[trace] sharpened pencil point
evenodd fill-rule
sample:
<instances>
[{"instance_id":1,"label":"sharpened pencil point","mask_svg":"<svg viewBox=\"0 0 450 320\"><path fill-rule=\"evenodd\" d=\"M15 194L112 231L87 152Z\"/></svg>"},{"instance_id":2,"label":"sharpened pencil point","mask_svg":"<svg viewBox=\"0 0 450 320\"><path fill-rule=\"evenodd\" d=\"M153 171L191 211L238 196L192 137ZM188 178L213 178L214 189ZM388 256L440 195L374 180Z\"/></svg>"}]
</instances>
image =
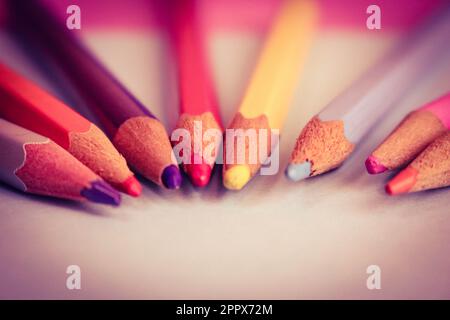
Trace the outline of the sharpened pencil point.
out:
<instances>
[{"instance_id":1,"label":"sharpened pencil point","mask_svg":"<svg viewBox=\"0 0 450 320\"><path fill-rule=\"evenodd\" d=\"M182 181L181 172L180 174L179 168L175 165L168 165L164 170L161 178L163 183L166 188L171 189L176 189L180 188Z\"/></svg>"},{"instance_id":2,"label":"sharpened pencil point","mask_svg":"<svg viewBox=\"0 0 450 320\"><path fill-rule=\"evenodd\" d=\"M237 165L230 168L224 172L223 183L226 188L230 190L240 190L247 184L251 177L250 168L246 165Z\"/></svg>"},{"instance_id":3,"label":"sharpened pencil point","mask_svg":"<svg viewBox=\"0 0 450 320\"><path fill-rule=\"evenodd\" d=\"M365 164L367 171L370 174L379 174L385 172L387 169L384 165L380 163L379 159L372 155L366 159Z\"/></svg>"},{"instance_id":4,"label":"sharpened pencil point","mask_svg":"<svg viewBox=\"0 0 450 320\"><path fill-rule=\"evenodd\" d=\"M114 189L108 184L104 181L100 180L96 180L91 183L91 187L83 189L80 194L87 199L93 202L112 205L117 207L121 202L121 197L119 192Z\"/></svg>"},{"instance_id":5,"label":"sharpened pencil point","mask_svg":"<svg viewBox=\"0 0 450 320\"><path fill-rule=\"evenodd\" d=\"M387 184L385 188L386 192L390 195L395 195L409 192L416 182L418 173L413 167L408 167L402 171L396 176Z\"/></svg>"},{"instance_id":6,"label":"sharpened pencil point","mask_svg":"<svg viewBox=\"0 0 450 320\"><path fill-rule=\"evenodd\" d=\"M287 177L293 181L299 181L305 179L309 177L311 173L311 163L308 161L298 164L292 164L294 163L289 164L286 170L286 173Z\"/></svg>"},{"instance_id":7,"label":"sharpened pencil point","mask_svg":"<svg viewBox=\"0 0 450 320\"><path fill-rule=\"evenodd\" d=\"M189 164L185 165L186 169L186 172L190 178L191 181L194 186L199 187L203 187L207 185L209 183L211 175L212 170L211 166L205 163L200 163L202 164Z\"/></svg>"},{"instance_id":8,"label":"sharpened pencil point","mask_svg":"<svg viewBox=\"0 0 450 320\"><path fill-rule=\"evenodd\" d=\"M123 192L129 195L134 197L138 197L141 193L142 191L142 187L138 180L137 180L135 176L131 176L118 186L118 189Z\"/></svg>"}]
</instances>

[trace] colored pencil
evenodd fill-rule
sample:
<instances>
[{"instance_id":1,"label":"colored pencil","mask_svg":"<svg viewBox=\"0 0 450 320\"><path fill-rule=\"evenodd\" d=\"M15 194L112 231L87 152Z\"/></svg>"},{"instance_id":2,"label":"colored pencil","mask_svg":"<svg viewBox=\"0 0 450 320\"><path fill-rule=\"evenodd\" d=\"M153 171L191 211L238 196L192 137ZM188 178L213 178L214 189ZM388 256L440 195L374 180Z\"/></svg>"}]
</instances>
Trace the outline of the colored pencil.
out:
<instances>
[{"instance_id":1,"label":"colored pencil","mask_svg":"<svg viewBox=\"0 0 450 320\"><path fill-rule=\"evenodd\" d=\"M93 202L114 205L120 205L120 194L93 172L60 146L49 139L0 118L0 180L5 183L24 192L74 200L88 200Z\"/></svg>"},{"instance_id":2,"label":"colored pencil","mask_svg":"<svg viewBox=\"0 0 450 320\"><path fill-rule=\"evenodd\" d=\"M114 187L136 197L140 192L141 186L127 166L125 159L121 156L101 130L96 126L48 93L33 83L2 64L0 64L0 117L51 139L65 149L84 164L104 179Z\"/></svg>"},{"instance_id":3,"label":"colored pencil","mask_svg":"<svg viewBox=\"0 0 450 320\"><path fill-rule=\"evenodd\" d=\"M367 159L365 163L367 170L370 174L376 174L402 167L407 164L416 157L419 153L425 149L427 145L448 130L450 130L450 93L445 95L408 114L404 119L397 127L371 155Z\"/></svg>"},{"instance_id":4,"label":"colored pencil","mask_svg":"<svg viewBox=\"0 0 450 320\"><path fill-rule=\"evenodd\" d=\"M105 129L116 147L123 155L131 166L144 176L157 184L172 189L180 188L181 182L181 177L168 135L162 123L146 108L116 79L108 71L77 38L75 32L69 31L65 26L65 22L58 19L39 1L31 0L26 2L18 1L8 1L16 20L15 28L22 31L23 36L38 48L61 69L91 110L98 116L98 120Z\"/></svg>"},{"instance_id":5,"label":"colored pencil","mask_svg":"<svg viewBox=\"0 0 450 320\"><path fill-rule=\"evenodd\" d=\"M423 79L427 73L433 69L433 65L450 58L450 9L448 6L439 17L432 17L429 22L405 36L393 50L375 65L351 86L336 98L317 115L313 117L299 135L288 166L286 173L289 178L295 181L327 172L340 166L350 155L361 140L388 110L396 105L402 97Z\"/></svg>"},{"instance_id":6,"label":"colored pencil","mask_svg":"<svg viewBox=\"0 0 450 320\"><path fill-rule=\"evenodd\" d=\"M391 195L414 192L445 187L450 185L450 131L447 131L426 147L424 151L416 158L403 170L388 183L386 187L386 192Z\"/></svg>"},{"instance_id":7,"label":"colored pencil","mask_svg":"<svg viewBox=\"0 0 450 320\"><path fill-rule=\"evenodd\" d=\"M282 126L294 93L298 78L307 56L312 40L318 15L315 1L286 0L282 4L265 44L238 111L227 130L232 129L255 129L258 136L254 147L248 139L245 143L245 149L246 158L244 163L240 163L237 158L238 150L233 150L235 159L227 160L227 152L231 152L226 144L234 145L234 149L240 148L235 142L227 142L227 134L224 141L225 157L223 171L223 182L225 187L232 190L241 190L257 172L266 159L259 157L255 163L250 162L249 152L252 148L260 154L259 145L261 129L266 129L270 136L274 129L279 130ZM276 146L267 141L267 155Z\"/></svg>"},{"instance_id":8,"label":"colored pencil","mask_svg":"<svg viewBox=\"0 0 450 320\"><path fill-rule=\"evenodd\" d=\"M184 170L188 175L193 185L200 187L206 186L210 179L212 169L216 158L219 145L215 145L214 152L203 158L203 153L208 150L209 140L203 138L203 133L210 129L222 130L217 98L209 68L206 50L201 33L197 13L197 0L176 0L171 3L169 20L171 33L171 37L177 64L180 105L180 116L176 125L175 129L184 129L189 132L191 139L191 154L187 163L183 163ZM198 143L193 139L201 139ZM199 129L200 137L196 136ZM221 142L214 141L217 144Z\"/></svg>"}]
</instances>

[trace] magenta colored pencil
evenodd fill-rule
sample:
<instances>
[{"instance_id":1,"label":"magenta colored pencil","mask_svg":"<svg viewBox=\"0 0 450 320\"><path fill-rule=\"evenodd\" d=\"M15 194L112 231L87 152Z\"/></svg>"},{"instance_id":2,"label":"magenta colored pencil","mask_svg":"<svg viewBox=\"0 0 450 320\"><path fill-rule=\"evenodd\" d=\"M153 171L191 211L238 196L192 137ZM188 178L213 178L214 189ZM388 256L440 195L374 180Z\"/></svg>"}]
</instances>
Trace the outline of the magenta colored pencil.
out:
<instances>
[{"instance_id":1,"label":"magenta colored pencil","mask_svg":"<svg viewBox=\"0 0 450 320\"><path fill-rule=\"evenodd\" d=\"M408 114L396 128L375 150L368 158L365 163L367 170L371 174L377 174L389 170L397 169L406 165L425 149L430 143L450 129L450 93L443 96Z\"/></svg>"}]
</instances>

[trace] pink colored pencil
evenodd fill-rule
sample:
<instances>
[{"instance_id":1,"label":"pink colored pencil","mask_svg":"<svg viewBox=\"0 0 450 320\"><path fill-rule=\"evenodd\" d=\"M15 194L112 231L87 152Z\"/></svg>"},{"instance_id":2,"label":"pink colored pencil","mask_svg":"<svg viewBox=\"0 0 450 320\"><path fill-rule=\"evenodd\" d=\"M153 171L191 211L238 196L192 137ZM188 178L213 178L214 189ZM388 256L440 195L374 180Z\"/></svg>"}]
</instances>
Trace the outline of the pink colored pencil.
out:
<instances>
[{"instance_id":1,"label":"pink colored pencil","mask_svg":"<svg viewBox=\"0 0 450 320\"><path fill-rule=\"evenodd\" d=\"M405 166L427 147L434 140L450 129L450 93L447 94L431 102L408 114L389 136L378 146L368 158L365 163L367 170L370 174L376 174L395 169Z\"/></svg>"}]
</instances>

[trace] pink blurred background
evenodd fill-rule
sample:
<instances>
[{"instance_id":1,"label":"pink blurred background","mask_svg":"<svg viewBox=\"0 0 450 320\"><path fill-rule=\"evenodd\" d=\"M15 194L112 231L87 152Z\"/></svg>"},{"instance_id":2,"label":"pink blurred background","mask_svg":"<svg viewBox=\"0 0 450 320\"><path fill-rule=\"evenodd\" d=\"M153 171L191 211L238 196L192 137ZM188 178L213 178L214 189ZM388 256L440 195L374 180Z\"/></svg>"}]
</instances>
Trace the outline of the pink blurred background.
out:
<instances>
[{"instance_id":1,"label":"pink blurred background","mask_svg":"<svg viewBox=\"0 0 450 320\"><path fill-rule=\"evenodd\" d=\"M365 31L366 9L370 4L376 4L380 6L382 13L383 28L396 29L402 29L410 26L432 11L438 5L446 0L380 0L376 1L370 0L318 0L321 15L320 22L323 28L335 27L356 29L360 31ZM65 13L65 8L71 4L78 4L83 10L83 27L87 28L127 29L160 28L162 24L161 13L170 1L158 0L151 1L145 0L131 0L127 1L119 0L45 0L51 5L58 9L59 13ZM209 27L214 29L241 30L250 30L254 32L264 32L273 15L280 4L280 0L199 0L200 9L203 13L204 23Z\"/></svg>"}]
</instances>

